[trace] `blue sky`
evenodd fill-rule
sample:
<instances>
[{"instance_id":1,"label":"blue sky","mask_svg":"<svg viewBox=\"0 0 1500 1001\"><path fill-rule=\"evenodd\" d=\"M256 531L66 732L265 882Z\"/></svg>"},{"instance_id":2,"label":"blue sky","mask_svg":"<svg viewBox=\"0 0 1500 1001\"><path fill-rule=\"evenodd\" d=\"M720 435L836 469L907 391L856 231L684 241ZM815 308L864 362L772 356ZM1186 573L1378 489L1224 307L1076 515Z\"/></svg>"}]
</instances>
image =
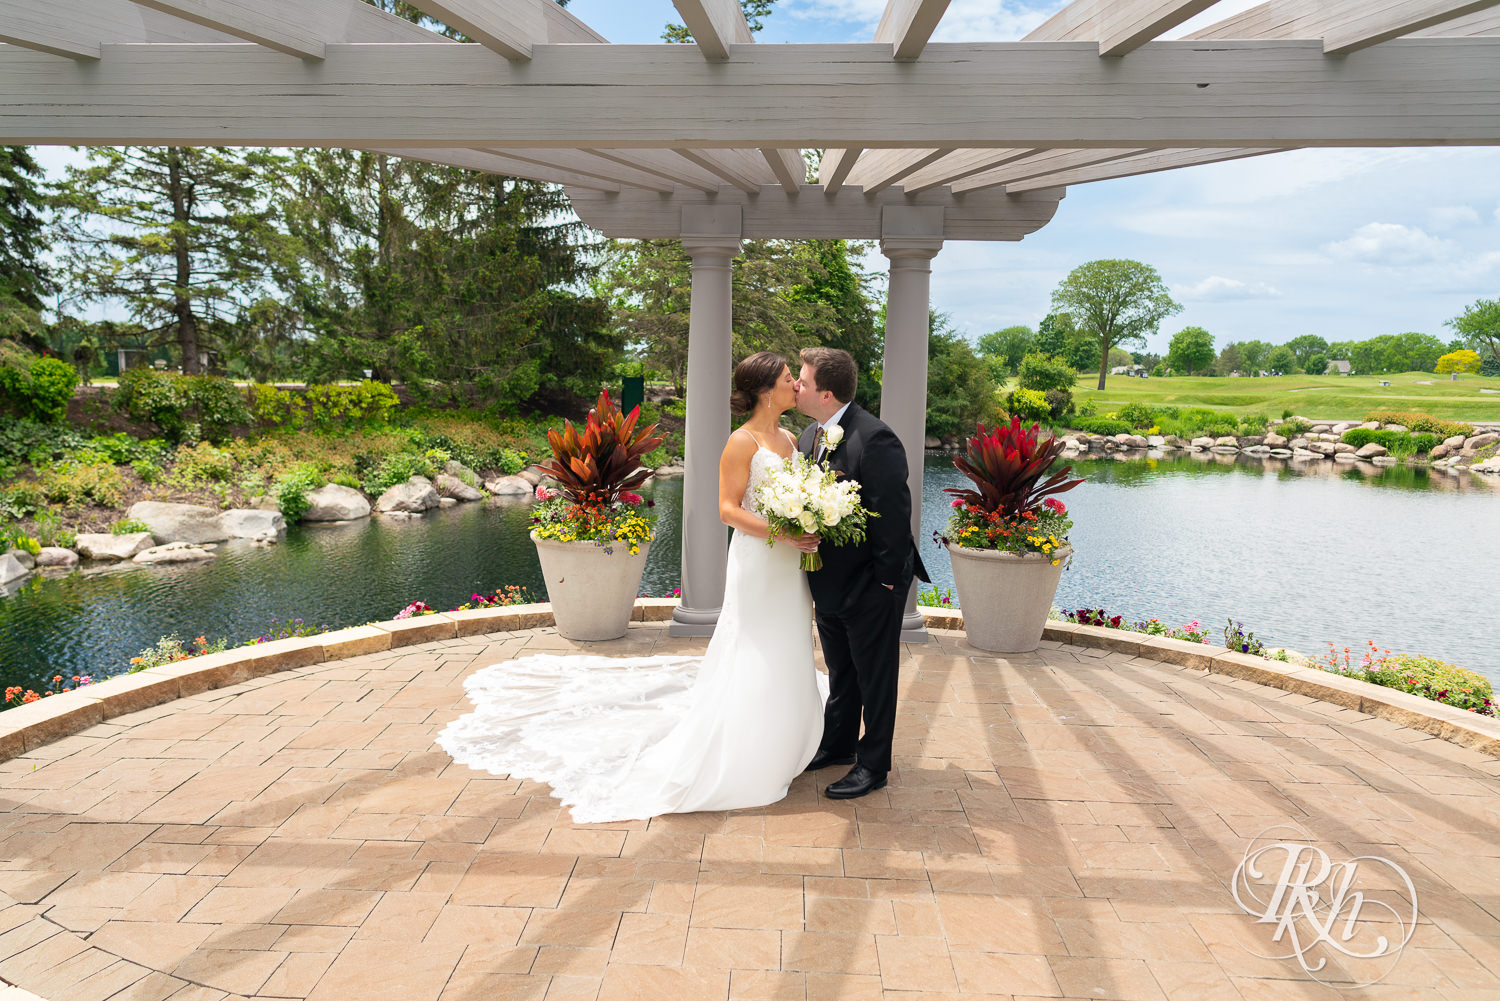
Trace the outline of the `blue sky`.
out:
<instances>
[{"instance_id":1,"label":"blue sky","mask_svg":"<svg viewBox=\"0 0 1500 1001\"><path fill-rule=\"evenodd\" d=\"M1171 335L1186 325L1203 326L1218 344L1254 338L1279 343L1308 332L1333 340L1357 340L1388 333L1419 331L1450 339L1444 323L1476 299L1500 296L1500 148L1468 148L1307 150L1071 187L1052 223L1018 243L949 243L933 262L932 303L972 338L1016 322L1034 326L1048 311L1051 292L1072 268L1091 259L1118 257L1138 259L1156 267L1184 307L1147 344L1163 354ZM869 41L884 7L884 0L779 0L759 39L760 43ZM1010 40L1020 37L1062 6L1062 0L953 0L935 36L936 41ZM658 42L664 23L680 20L670 0L573 0L568 9L615 43ZM1169 34L1170 38L1253 5L1256 0L1221 0L1212 10ZM55 172L74 155L60 148L38 151ZM866 262L871 271L884 274L886 261L876 252Z\"/></svg>"},{"instance_id":2,"label":"blue sky","mask_svg":"<svg viewBox=\"0 0 1500 1001\"><path fill-rule=\"evenodd\" d=\"M1191 323L1210 330L1217 344L1254 338L1280 343L1306 332L1341 341L1412 330L1450 339L1446 322L1477 298L1500 296L1500 148L1308 150L1072 187L1051 224L1018 243L950 243L933 262L932 301L972 337L1016 322L1034 326L1048 310L1051 292L1071 268L1091 259L1128 256L1156 267L1184 307L1149 344L1163 352L1171 334ZM779 0L759 37L760 43L869 41L884 7L884 0ZM934 39L939 42L1018 39L1062 6L1061 0L953 0ZM680 20L669 0L572 0L568 9L614 42L655 42L667 20ZM1255 0L1223 0L1167 38L1252 6ZM876 253L868 266L884 271L884 260Z\"/></svg>"}]
</instances>

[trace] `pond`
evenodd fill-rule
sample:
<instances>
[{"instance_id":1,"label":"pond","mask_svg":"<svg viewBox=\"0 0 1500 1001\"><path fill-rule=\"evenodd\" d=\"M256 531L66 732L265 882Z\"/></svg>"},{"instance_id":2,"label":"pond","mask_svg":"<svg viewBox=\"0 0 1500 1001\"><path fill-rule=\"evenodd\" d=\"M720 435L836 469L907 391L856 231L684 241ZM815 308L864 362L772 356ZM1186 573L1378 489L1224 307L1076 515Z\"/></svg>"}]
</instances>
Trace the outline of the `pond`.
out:
<instances>
[{"instance_id":1,"label":"pond","mask_svg":"<svg viewBox=\"0 0 1500 1001\"><path fill-rule=\"evenodd\" d=\"M1060 607L1098 606L1131 619L1156 617L1176 626L1196 618L1217 631L1231 615L1269 644L1319 655L1330 641L1359 650L1367 638L1391 650L1426 653L1500 679L1487 606L1500 588L1500 494L1474 473L1448 474L1401 466L1290 465L1250 457L1177 454L1176 459L1075 461L1087 482L1064 497L1075 518L1076 561L1064 575L1057 602ZM518 583L543 596L525 502L488 502L444 509L413 520L292 528L281 544L268 549L225 543L215 561L193 565L32 576L11 586L0 602L0 679L34 688L55 674L113 675L164 634L242 642L290 619L337 628L390 617L414 599L447 610L478 592ZM664 481L646 492L656 502L659 535L647 563L643 592L663 596L679 584L681 481ZM950 564L930 536L944 525L949 501L941 488L966 483L944 457L927 458L922 553L938 588L952 587Z\"/></svg>"}]
</instances>

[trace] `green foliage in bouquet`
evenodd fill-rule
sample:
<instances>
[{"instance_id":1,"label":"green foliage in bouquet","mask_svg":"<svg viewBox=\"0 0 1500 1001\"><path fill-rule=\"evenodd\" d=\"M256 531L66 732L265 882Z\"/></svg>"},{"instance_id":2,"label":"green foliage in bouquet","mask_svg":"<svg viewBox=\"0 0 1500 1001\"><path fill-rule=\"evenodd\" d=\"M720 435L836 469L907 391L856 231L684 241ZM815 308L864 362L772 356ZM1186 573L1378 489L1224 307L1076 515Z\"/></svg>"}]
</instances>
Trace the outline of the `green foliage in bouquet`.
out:
<instances>
[{"instance_id":1,"label":"green foliage in bouquet","mask_svg":"<svg viewBox=\"0 0 1500 1001\"><path fill-rule=\"evenodd\" d=\"M963 505L1010 517L1037 509L1047 497L1069 491L1084 481L1080 478L1070 478L1071 464L1047 476L1049 471L1063 451L1063 443L1054 435L1041 438L1039 424L1026 429L1018 417L1013 417L1010 424L989 431L980 423L976 435L965 440L965 454L954 457L954 466L973 482L975 488L945 488Z\"/></svg>"},{"instance_id":2,"label":"green foliage in bouquet","mask_svg":"<svg viewBox=\"0 0 1500 1001\"><path fill-rule=\"evenodd\" d=\"M562 431L548 430L548 440L553 452L553 459L540 465L541 470L558 481L565 499L572 504L589 507L611 504L646 480L651 471L642 464L642 457L663 443L664 438L655 435L656 424L637 430L641 408L635 407L629 415L622 415L605 390L601 392L581 431L567 420Z\"/></svg>"}]
</instances>

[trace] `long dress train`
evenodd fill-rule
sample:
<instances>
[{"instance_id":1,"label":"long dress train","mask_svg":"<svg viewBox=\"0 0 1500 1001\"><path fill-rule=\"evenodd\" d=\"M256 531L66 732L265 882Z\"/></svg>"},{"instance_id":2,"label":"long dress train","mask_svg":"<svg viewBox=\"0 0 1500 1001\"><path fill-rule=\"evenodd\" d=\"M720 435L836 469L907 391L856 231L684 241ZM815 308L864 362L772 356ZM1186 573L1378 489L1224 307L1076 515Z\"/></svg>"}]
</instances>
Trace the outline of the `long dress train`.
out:
<instances>
[{"instance_id":1,"label":"long dress train","mask_svg":"<svg viewBox=\"0 0 1500 1001\"><path fill-rule=\"evenodd\" d=\"M665 813L748 808L778 801L812 758L821 738L826 681L813 667L812 604L797 550L734 532L729 546L725 598L715 631L704 657L613 658L598 656L538 654L481 669L464 682L475 711L449 724L436 740L455 760L474 768L549 783L578 823L640 819ZM760 480L785 462L774 452L761 446L753 456L744 504L749 509Z\"/></svg>"}]
</instances>

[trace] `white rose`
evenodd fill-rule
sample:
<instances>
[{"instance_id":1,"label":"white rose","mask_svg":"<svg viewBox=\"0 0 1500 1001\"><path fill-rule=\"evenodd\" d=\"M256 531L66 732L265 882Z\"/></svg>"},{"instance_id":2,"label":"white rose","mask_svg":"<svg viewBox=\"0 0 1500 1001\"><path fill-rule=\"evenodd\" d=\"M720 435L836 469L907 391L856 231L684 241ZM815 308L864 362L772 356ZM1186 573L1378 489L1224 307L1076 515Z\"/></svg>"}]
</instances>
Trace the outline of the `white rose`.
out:
<instances>
[{"instance_id":1,"label":"white rose","mask_svg":"<svg viewBox=\"0 0 1500 1001\"><path fill-rule=\"evenodd\" d=\"M817 530L817 520L811 512L803 511L797 520L804 532L811 533Z\"/></svg>"},{"instance_id":2,"label":"white rose","mask_svg":"<svg viewBox=\"0 0 1500 1001\"><path fill-rule=\"evenodd\" d=\"M825 448L828 452L832 452L842 442L844 435L844 431L842 427L836 425L826 429L824 437Z\"/></svg>"}]
</instances>

